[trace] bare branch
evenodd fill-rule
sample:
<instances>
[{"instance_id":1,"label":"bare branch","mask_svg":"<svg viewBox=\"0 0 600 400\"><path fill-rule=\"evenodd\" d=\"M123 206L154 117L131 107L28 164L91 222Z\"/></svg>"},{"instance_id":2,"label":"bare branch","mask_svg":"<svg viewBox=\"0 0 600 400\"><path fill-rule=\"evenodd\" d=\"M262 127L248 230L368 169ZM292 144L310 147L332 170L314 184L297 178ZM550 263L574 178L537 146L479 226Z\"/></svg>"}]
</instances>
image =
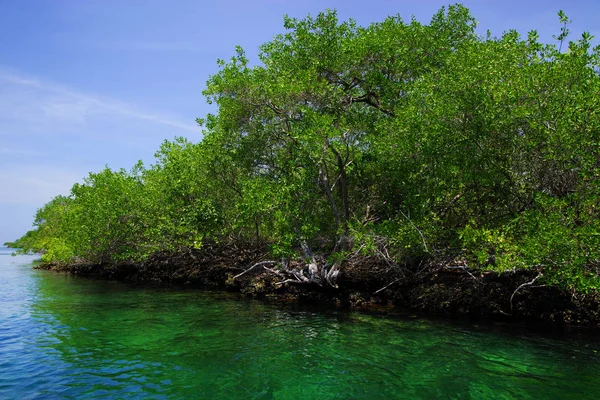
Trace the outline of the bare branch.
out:
<instances>
[{"instance_id":1,"label":"bare branch","mask_svg":"<svg viewBox=\"0 0 600 400\"><path fill-rule=\"evenodd\" d=\"M546 285L542 285L532 286L538 278L542 277L544 275L540 272L537 276L530 281L524 283L517 287L511 296L510 301L510 314L508 314L500 310L501 313L505 315L514 315L514 311L513 310L514 306L513 304L513 300L517 292L523 288L528 286L533 287L543 287Z\"/></svg>"},{"instance_id":2,"label":"bare branch","mask_svg":"<svg viewBox=\"0 0 600 400\"><path fill-rule=\"evenodd\" d=\"M426 253L430 253L428 248L423 234L422 233L407 215L400 209L399 210L399 211L407 220L412 226L419 234L422 240L424 248L426 252Z\"/></svg>"},{"instance_id":3,"label":"bare branch","mask_svg":"<svg viewBox=\"0 0 600 400\"><path fill-rule=\"evenodd\" d=\"M286 283L305 283L303 282L298 280L290 279L292 278L288 279L287 279L281 282L276 282L275 285L282 285Z\"/></svg>"},{"instance_id":4,"label":"bare branch","mask_svg":"<svg viewBox=\"0 0 600 400\"><path fill-rule=\"evenodd\" d=\"M336 280L340 272L340 263L336 262L326 274L325 277L326 281L333 287L337 288L338 287L335 283Z\"/></svg>"},{"instance_id":5,"label":"bare branch","mask_svg":"<svg viewBox=\"0 0 600 400\"><path fill-rule=\"evenodd\" d=\"M389 287L402 279L402 277L393 281L387 285L382 288L381 288L373 293L374 294L376 294L388 288Z\"/></svg>"},{"instance_id":6,"label":"bare branch","mask_svg":"<svg viewBox=\"0 0 600 400\"><path fill-rule=\"evenodd\" d=\"M307 283L310 282L309 278L308 278L303 274L298 275L296 272L292 272L292 274L296 279L299 282Z\"/></svg>"},{"instance_id":7,"label":"bare branch","mask_svg":"<svg viewBox=\"0 0 600 400\"><path fill-rule=\"evenodd\" d=\"M451 266L446 265L444 268L449 269L458 269L462 270L467 273L474 279L477 281L479 281L479 279L472 274L468 269L468 267L462 266L461 265Z\"/></svg>"},{"instance_id":8,"label":"bare branch","mask_svg":"<svg viewBox=\"0 0 600 400\"><path fill-rule=\"evenodd\" d=\"M233 277L232 279L236 279L241 276L252 270L257 267L269 265L275 265L278 263L275 261L262 261L257 263L256 263L241 273Z\"/></svg>"},{"instance_id":9,"label":"bare branch","mask_svg":"<svg viewBox=\"0 0 600 400\"><path fill-rule=\"evenodd\" d=\"M273 268L268 268L267 266L263 266L263 267L265 270L270 272L276 275L281 277L285 277L286 276L277 270Z\"/></svg>"}]
</instances>

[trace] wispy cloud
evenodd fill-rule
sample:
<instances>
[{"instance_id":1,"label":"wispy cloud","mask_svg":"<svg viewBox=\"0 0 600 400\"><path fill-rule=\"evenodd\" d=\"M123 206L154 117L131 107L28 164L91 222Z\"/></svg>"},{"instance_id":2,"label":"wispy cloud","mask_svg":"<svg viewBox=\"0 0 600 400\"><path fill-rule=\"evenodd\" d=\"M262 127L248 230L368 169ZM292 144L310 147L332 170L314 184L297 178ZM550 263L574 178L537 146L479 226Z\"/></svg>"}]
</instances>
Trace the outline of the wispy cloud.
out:
<instances>
[{"instance_id":1,"label":"wispy cloud","mask_svg":"<svg viewBox=\"0 0 600 400\"><path fill-rule=\"evenodd\" d=\"M91 171L98 171L107 164L115 168L129 168L140 158L148 161L163 139L184 135L199 139L201 131L192 121L175 114L130 103L117 98L91 94L73 87L5 68L0 65L0 186L0 221L12 216L15 226L0 226L0 234L15 235L26 230L31 213L59 194L68 195L73 184L81 180Z\"/></svg>"},{"instance_id":2,"label":"wispy cloud","mask_svg":"<svg viewBox=\"0 0 600 400\"><path fill-rule=\"evenodd\" d=\"M199 133L199 129L192 121L188 122L162 112L145 110L135 105L116 99L87 94L62 85L10 72L0 68L0 119L15 124L19 123L26 128L38 128L43 127L47 133L51 133L52 128L63 132L70 128L74 131L85 132L83 128L86 124L91 126L99 119L111 118L115 120L130 119L128 122L145 121L175 129L180 134L187 132Z\"/></svg>"}]
</instances>

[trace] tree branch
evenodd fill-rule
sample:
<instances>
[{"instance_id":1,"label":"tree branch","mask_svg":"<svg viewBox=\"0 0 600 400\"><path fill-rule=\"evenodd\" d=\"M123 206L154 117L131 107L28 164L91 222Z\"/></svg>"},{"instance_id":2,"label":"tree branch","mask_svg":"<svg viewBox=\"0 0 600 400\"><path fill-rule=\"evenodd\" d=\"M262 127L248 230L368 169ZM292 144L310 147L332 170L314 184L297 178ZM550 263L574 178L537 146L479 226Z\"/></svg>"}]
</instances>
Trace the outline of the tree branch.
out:
<instances>
[{"instance_id":1,"label":"tree branch","mask_svg":"<svg viewBox=\"0 0 600 400\"><path fill-rule=\"evenodd\" d=\"M423 234L422 233L416 226L408 216L400 209L399 210L399 211L407 220L412 226L419 234L422 240L424 248L427 254L428 252L429 254L429 250L428 248Z\"/></svg>"},{"instance_id":2,"label":"tree branch","mask_svg":"<svg viewBox=\"0 0 600 400\"><path fill-rule=\"evenodd\" d=\"M395 283L401 280L404 277L402 277L393 281L387 285L374 292L373 294L376 294L386 289Z\"/></svg>"},{"instance_id":3,"label":"tree branch","mask_svg":"<svg viewBox=\"0 0 600 400\"><path fill-rule=\"evenodd\" d=\"M538 278L542 277L544 275L540 272L537 276L530 281L524 283L517 287L511 296L510 301L510 314L508 314L500 310L501 313L505 315L510 315L510 316L514 315L514 313L513 308L514 310L513 300L517 292L523 288L528 286L532 286ZM540 286L535 286L538 287L542 287L546 285L538 285Z\"/></svg>"},{"instance_id":4,"label":"tree branch","mask_svg":"<svg viewBox=\"0 0 600 400\"><path fill-rule=\"evenodd\" d=\"M257 263L256 263L241 273L233 277L232 279L236 279L241 276L252 270L257 267L269 265L274 265L278 263L275 261L262 261Z\"/></svg>"}]
</instances>

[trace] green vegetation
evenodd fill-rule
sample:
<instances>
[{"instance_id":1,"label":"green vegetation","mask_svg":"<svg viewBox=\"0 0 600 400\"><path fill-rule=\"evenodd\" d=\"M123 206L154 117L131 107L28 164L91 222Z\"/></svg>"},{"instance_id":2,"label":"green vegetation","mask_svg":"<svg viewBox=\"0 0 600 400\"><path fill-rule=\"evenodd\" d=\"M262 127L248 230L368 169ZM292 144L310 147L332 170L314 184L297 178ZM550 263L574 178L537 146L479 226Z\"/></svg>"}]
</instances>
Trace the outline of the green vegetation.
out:
<instances>
[{"instance_id":1,"label":"green vegetation","mask_svg":"<svg viewBox=\"0 0 600 400\"><path fill-rule=\"evenodd\" d=\"M476 35L475 21L466 8L456 5L440 10L428 25L393 17L366 27L338 20L333 10L300 20L285 17L286 32L260 47L260 62L252 65L240 47L229 61L219 61L220 70L208 80L205 97L218 106L218 113L197 121L206 128L200 144L180 139L163 143L151 168L137 165L130 172L107 169L91 174L66 197L57 197L37 212L34 229L12 244L26 251L42 251L44 261L102 263L137 262L158 251L177 251L207 243L267 243L285 271L287 260L303 251L311 271L332 282L350 255L384 258L392 266L409 270L425 263L437 267L450 260L466 267L500 272L527 268L541 273L539 282L581 291L600 290L600 75L600 48L591 48L592 37L586 33L578 40L568 42L568 17L559 12L562 27L555 46L540 43L534 30L525 38L511 30L498 37ZM316 260L311 250L324 258Z\"/></svg>"}]
</instances>

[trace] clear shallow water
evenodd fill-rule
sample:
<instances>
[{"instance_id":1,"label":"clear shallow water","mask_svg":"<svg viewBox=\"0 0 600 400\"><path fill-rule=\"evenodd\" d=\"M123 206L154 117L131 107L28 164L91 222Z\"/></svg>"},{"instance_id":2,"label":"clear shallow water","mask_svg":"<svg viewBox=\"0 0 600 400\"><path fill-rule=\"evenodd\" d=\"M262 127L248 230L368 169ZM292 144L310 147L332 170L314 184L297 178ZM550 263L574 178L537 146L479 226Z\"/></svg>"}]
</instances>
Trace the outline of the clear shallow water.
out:
<instances>
[{"instance_id":1,"label":"clear shallow water","mask_svg":"<svg viewBox=\"0 0 600 400\"><path fill-rule=\"evenodd\" d=\"M494 399L534 398L545 399L600 399L600 346L597 341L570 338L560 340L512 334L436 321L393 318L369 314L328 310L320 312L303 308L271 305L226 294L184 290L132 288L120 283L91 280L31 269L32 257L9 257L10 250L0 248L0 399L80 399L84 398L195 399L387 399L395 398Z\"/></svg>"}]
</instances>

